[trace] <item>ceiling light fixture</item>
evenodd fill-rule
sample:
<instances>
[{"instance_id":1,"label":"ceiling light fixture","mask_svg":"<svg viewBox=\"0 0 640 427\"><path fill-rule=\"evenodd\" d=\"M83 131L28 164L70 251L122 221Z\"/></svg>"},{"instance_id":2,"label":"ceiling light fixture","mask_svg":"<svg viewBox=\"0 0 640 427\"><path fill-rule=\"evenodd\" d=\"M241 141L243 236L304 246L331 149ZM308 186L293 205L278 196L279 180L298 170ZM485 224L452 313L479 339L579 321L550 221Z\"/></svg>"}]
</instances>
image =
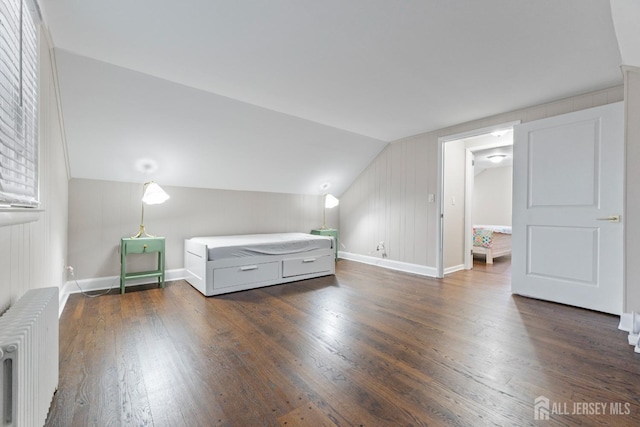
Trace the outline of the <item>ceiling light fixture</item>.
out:
<instances>
[{"instance_id":1,"label":"ceiling light fixture","mask_svg":"<svg viewBox=\"0 0 640 427\"><path fill-rule=\"evenodd\" d=\"M507 157L505 154L495 154L487 157L487 159L493 163L500 163L503 159Z\"/></svg>"}]
</instances>

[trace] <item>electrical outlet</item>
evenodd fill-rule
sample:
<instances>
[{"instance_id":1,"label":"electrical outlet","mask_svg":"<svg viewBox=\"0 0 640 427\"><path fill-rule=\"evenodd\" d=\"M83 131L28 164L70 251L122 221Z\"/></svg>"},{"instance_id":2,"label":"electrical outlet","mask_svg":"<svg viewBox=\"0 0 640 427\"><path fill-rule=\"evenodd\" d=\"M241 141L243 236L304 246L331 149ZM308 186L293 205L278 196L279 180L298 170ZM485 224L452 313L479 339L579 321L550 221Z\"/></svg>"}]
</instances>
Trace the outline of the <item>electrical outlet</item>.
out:
<instances>
[{"instance_id":1,"label":"electrical outlet","mask_svg":"<svg viewBox=\"0 0 640 427\"><path fill-rule=\"evenodd\" d=\"M387 256L386 250L384 244L385 246L385 242L384 241L380 241L377 246L376 249L377 252L382 252L381 254L382 258L386 258Z\"/></svg>"},{"instance_id":2,"label":"electrical outlet","mask_svg":"<svg viewBox=\"0 0 640 427\"><path fill-rule=\"evenodd\" d=\"M74 268L72 266L68 265L64 267L66 271L69 276L74 276Z\"/></svg>"}]
</instances>

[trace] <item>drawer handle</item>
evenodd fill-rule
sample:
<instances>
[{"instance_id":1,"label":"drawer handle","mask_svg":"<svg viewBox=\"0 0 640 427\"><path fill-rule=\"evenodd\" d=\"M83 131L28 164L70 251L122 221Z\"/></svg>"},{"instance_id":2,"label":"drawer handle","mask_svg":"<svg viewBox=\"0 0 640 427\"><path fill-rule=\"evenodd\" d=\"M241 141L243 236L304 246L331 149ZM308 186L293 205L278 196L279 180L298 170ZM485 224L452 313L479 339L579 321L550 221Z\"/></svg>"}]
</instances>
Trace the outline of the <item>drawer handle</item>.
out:
<instances>
[{"instance_id":1,"label":"drawer handle","mask_svg":"<svg viewBox=\"0 0 640 427\"><path fill-rule=\"evenodd\" d=\"M241 266L240 269L242 271L247 271L259 269L257 265L252 265L250 266Z\"/></svg>"},{"instance_id":2,"label":"drawer handle","mask_svg":"<svg viewBox=\"0 0 640 427\"><path fill-rule=\"evenodd\" d=\"M311 258L307 259L303 259L302 262L305 263L309 263L314 262L317 260L314 258Z\"/></svg>"},{"instance_id":3,"label":"drawer handle","mask_svg":"<svg viewBox=\"0 0 640 427\"><path fill-rule=\"evenodd\" d=\"M143 249L146 249L148 247L145 243L143 246Z\"/></svg>"}]
</instances>

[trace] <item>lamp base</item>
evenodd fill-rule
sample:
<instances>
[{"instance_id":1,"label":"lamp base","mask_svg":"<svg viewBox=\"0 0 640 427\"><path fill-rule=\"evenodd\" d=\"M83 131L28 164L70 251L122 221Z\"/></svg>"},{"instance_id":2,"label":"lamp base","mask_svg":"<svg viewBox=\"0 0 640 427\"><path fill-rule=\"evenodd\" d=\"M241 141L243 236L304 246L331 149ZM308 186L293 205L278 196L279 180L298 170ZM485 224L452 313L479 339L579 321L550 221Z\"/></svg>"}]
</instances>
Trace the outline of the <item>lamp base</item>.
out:
<instances>
[{"instance_id":1,"label":"lamp base","mask_svg":"<svg viewBox=\"0 0 640 427\"><path fill-rule=\"evenodd\" d=\"M141 223L140 228L137 234L133 236L130 237L133 238L150 237L152 238L157 236L149 235L145 230L144 224L143 226Z\"/></svg>"}]
</instances>

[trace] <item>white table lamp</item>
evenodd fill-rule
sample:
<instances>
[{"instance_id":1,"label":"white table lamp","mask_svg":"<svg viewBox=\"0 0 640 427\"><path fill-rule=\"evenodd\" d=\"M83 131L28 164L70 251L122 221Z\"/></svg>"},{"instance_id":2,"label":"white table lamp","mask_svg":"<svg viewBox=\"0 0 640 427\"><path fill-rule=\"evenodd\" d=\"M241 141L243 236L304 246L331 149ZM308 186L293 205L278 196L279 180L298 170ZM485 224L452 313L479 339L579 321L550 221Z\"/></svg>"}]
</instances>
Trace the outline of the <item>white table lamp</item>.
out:
<instances>
[{"instance_id":1,"label":"white table lamp","mask_svg":"<svg viewBox=\"0 0 640 427\"><path fill-rule=\"evenodd\" d=\"M145 231L144 220L144 204L150 205L159 204L163 203L171 197L159 186L159 185L152 181L143 184L142 211L141 220L139 232L131 238L150 237L155 237L150 235Z\"/></svg>"},{"instance_id":2,"label":"white table lamp","mask_svg":"<svg viewBox=\"0 0 640 427\"><path fill-rule=\"evenodd\" d=\"M335 207L339 205L339 199L338 199L334 196L330 194L326 194L324 197L323 218L323 224L321 228L322 230L327 229L326 222L326 209L330 209Z\"/></svg>"}]
</instances>

